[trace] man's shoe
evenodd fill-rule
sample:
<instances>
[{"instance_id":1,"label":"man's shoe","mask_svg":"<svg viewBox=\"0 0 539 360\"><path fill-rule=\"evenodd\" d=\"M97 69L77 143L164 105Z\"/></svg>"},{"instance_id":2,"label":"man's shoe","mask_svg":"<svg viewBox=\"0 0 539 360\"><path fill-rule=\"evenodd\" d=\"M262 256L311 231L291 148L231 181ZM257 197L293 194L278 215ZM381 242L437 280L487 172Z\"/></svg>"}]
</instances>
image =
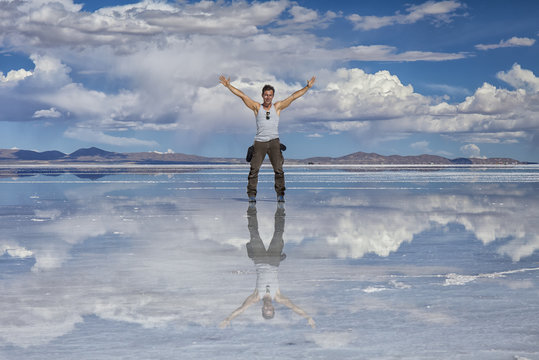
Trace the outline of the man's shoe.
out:
<instances>
[{"instance_id":1,"label":"man's shoe","mask_svg":"<svg viewBox=\"0 0 539 360\"><path fill-rule=\"evenodd\" d=\"M279 195L277 196L277 200L279 203L283 203L285 202L284 195Z\"/></svg>"},{"instance_id":2,"label":"man's shoe","mask_svg":"<svg viewBox=\"0 0 539 360\"><path fill-rule=\"evenodd\" d=\"M256 197L254 196L249 196L248 200L249 200L250 203L256 203Z\"/></svg>"}]
</instances>

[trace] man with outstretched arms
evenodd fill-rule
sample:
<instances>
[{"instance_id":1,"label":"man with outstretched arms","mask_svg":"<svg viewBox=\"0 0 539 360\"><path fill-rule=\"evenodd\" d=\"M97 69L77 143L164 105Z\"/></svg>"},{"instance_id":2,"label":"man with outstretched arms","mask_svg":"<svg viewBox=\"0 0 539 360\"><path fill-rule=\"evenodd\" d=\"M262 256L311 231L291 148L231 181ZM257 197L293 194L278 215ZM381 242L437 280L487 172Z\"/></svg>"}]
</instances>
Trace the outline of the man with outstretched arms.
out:
<instances>
[{"instance_id":1,"label":"man with outstretched arms","mask_svg":"<svg viewBox=\"0 0 539 360\"><path fill-rule=\"evenodd\" d=\"M278 202L284 202L285 184L283 166L284 159L282 155L278 131L279 120L281 111L288 107L292 102L305 94L313 85L315 81L314 75L308 82L305 87L295 92L284 100L273 103L275 93L275 89L270 85L265 85L262 90L262 95L263 103L261 104L252 99L240 90L231 85L230 79L220 75L220 82L234 94L243 100L245 105L254 112L257 126L257 132L254 141L254 152L250 162L251 166L248 178L247 194L250 202L256 202L257 187L258 179L258 173L266 155L268 155L274 171L275 177L275 188Z\"/></svg>"}]
</instances>

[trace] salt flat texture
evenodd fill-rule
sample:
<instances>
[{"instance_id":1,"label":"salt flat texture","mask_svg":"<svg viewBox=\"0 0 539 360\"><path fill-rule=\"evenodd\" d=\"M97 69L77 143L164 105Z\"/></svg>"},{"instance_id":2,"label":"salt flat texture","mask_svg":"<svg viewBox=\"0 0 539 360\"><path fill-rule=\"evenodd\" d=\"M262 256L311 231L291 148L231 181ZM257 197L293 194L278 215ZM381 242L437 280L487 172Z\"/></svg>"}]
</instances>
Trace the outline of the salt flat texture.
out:
<instances>
[{"instance_id":1,"label":"salt flat texture","mask_svg":"<svg viewBox=\"0 0 539 360\"><path fill-rule=\"evenodd\" d=\"M115 175L85 179L72 174L53 176L41 175L0 179L0 305L0 359L168 359L172 358L237 359L330 359L539 359L539 333L539 169L535 167L502 167L426 169L313 168L287 167L287 203L279 210L273 194L273 175L267 167L261 175L256 212L245 200L246 172L244 168L214 167L191 169L180 173ZM267 247L274 236L277 217L284 221L284 258L277 269L280 291L317 323L314 330L304 317L278 303L274 320L263 319L259 302L246 310L223 329L218 326L254 291L257 270L245 247L250 238L249 219L257 218L257 231Z\"/></svg>"}]
</instances>

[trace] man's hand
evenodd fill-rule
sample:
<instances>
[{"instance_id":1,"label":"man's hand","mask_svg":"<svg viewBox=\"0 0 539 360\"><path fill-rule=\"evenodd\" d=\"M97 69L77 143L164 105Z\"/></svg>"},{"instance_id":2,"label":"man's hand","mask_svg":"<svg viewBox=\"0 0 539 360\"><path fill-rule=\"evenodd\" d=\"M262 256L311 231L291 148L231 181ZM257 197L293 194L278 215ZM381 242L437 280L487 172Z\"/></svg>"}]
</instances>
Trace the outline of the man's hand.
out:
<instances>
[{"instance_id":1,"label":"man's hand","mask_svg":"<svg viewBox=\"0 0 539 360\"><path fill-rule=\"evenodd\" d=\"M314 75L307 83L307 87L310 88L314 85L316 79Z\"/></svg>"},{"instance_id":2,"label":"man's hand","mask_svg":"<svg viewBox=\"0 0 539 360\"><path fill-rule=\"evenodd\" d=\"M226 327L230 325L230 320L226 319L222 321L219 326L221 329L225 329Z\"/></svg>"},{"instance_id":3,"label":"man's hand","mask_svg":"<svg viewBox=\"0 0 539 360\"><path fill-rule=\"evenodd\" d=\"M230 84L230 76L228 79L226 78L222 75L218 78L220 79L220 83L224 85L225 87L229 88Z\"/></svg>"}]
</instances>

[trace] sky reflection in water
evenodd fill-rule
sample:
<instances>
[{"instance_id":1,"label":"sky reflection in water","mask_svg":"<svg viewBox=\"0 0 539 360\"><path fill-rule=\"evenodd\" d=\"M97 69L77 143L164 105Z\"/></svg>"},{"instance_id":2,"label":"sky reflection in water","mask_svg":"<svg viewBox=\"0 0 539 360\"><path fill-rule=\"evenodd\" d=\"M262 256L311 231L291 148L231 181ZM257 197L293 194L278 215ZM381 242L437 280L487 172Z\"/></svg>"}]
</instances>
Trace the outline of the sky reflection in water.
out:
<instances>
[{"instance_id":1,"label":"sky reflection in water","mask_svg":"<svg viewBox=\"0 0 539 360\"><path fill-rule=\"evenodd\" d=\"M55 359L136 358L308 358L445 358L537 358L539 249L539 171L535 168L501 170L462 170L389 172L291 169L287 174L287 204L280 210L274 199L272 177L267 170L262 175L256 213L245 200L246 173L242 170L215 169L170 175L115 175L89 181L70 175L1 179L0 221L3 230L0 239L0 358ZM257 274L262 263L273 267L282 301L272 301L276 312L271 321L261 317L262 297L241 308L257 288ZM263 255L257 236L269 252ZM226 318L241 309L226 325ZM285 247L279 246L281 234Z\"/></svg>"}]
</instances>

